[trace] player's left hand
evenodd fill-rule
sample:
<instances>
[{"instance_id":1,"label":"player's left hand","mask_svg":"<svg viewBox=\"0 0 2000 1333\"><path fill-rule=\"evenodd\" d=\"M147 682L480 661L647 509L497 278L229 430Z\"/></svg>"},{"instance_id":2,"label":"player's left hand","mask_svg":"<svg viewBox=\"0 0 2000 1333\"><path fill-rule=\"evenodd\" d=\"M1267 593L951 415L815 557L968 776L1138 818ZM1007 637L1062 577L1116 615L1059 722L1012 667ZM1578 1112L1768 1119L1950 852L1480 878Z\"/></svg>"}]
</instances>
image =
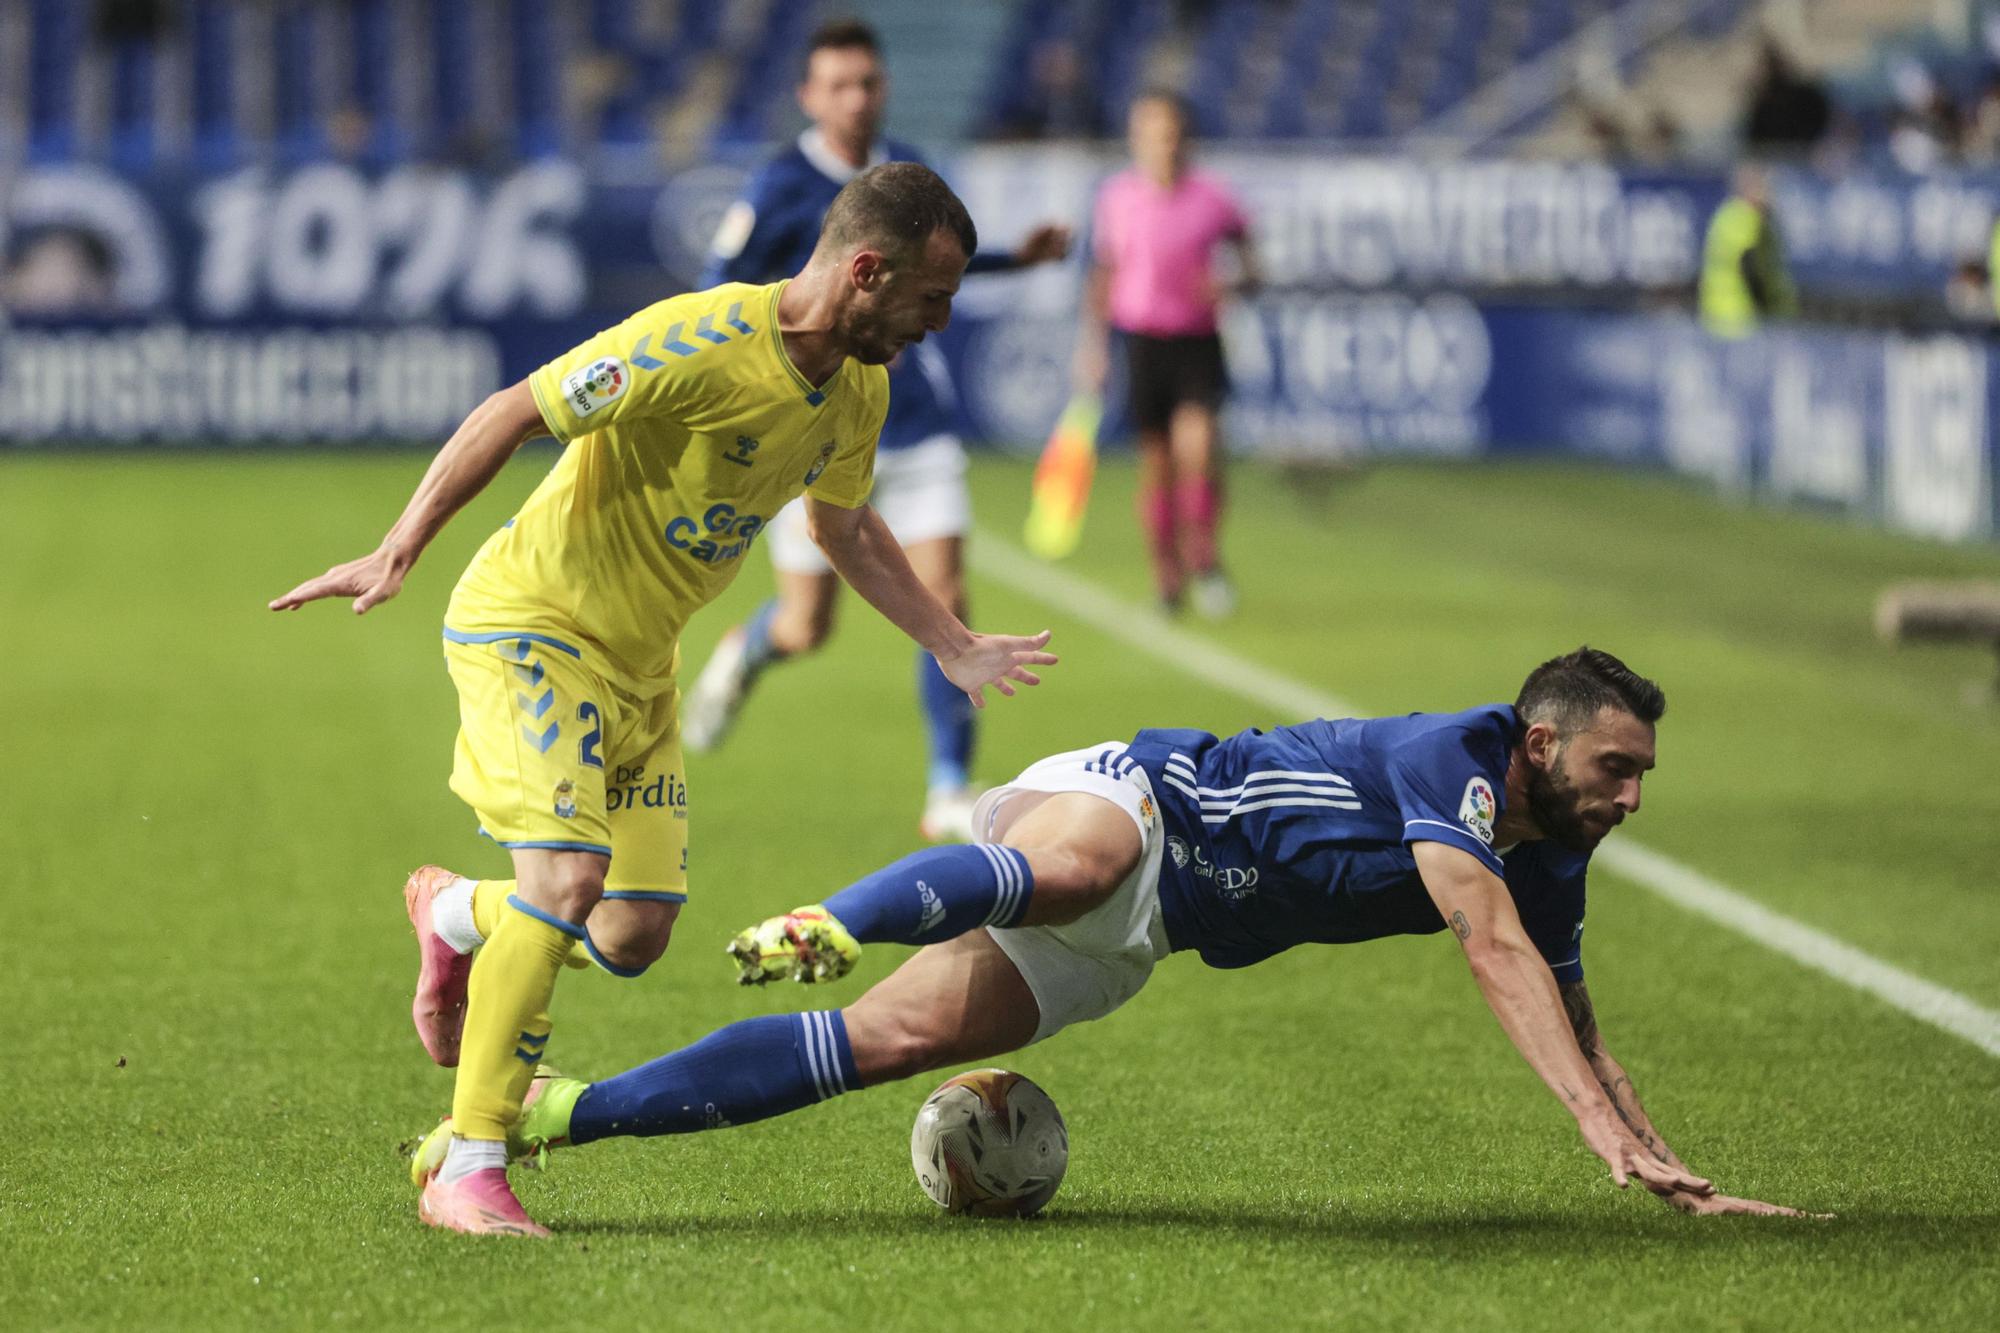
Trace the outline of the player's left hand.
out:
<instances>
[{"instance_id":1,"label":"player's left hand","mask_svg":"<svg viewBox=\"0 0 2000 1333\"><path fill-rule=\"evenodd\" d=\"M1041 225L1032 230L1014 252L1018 267L1028 267L1065 258L1071 248L1072 232L1067 226L1052 223Z\"/></svg>"},{"instance_id":2,"label":"player's left hand","mask_svg":"<svg viewBox=\"0 0 2000 1333\"><path fill-rule=\"evenodd\" d=\"M1826 1220L1835 1217L1833 1213L1812 1213L1782 1205L1721 1194L1698 1195L1683 1191L1659 1191L1658 1195L1664 1203L1683 1213L1708 1216L1735 1215L1777 1216Z\"/></svg>"},{"instance_id":3,"label":"player's left hand","mask_svg":"<svg viewBox=\"0 0 2000 1333\"><path fill-rule=\"evenodd\" d=\"M937 658L941 670L952 683L965 692L977 709L986 706L982 691L989 685L1005 696L1012 697L1016 692L1011 681L1031 686L1040 684L1040 678L1030 667L1057 664L1058 656L1042 651L1053 631L1045 630L1031 637L973 634L971 644L954 656Z\"/></svg>"}]
</instances>

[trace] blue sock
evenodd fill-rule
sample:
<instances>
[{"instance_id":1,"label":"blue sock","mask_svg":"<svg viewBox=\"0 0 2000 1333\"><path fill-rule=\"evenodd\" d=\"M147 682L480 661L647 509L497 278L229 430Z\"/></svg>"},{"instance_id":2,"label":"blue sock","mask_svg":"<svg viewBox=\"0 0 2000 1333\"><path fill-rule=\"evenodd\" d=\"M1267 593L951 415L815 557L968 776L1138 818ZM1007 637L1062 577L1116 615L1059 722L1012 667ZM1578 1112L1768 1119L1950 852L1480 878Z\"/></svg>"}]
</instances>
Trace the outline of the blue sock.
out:
<instances>
[{"instance_id":1,"label":"blue sock","mask_svg":"<svg viewBox=\"0 0 2000 1333\"><path fill-rule=\"evenodd\" d=\"M988 844L941 846L910 855L826 899L825 906L858 941L924 944L950 939L982 925L1013 926L1023 918L1032 893L1033 877L1025 856L1014 848Z\"/></svg>"},{"instance_id":2,"label":"blue sock","mask_svg":"<svg viewBox=\"0 0 2000 1333\"><path fill-rule=\"evenodd\" d=\"M968 785L975 737L975 710L966 694L950 682L930 653L918 652L918 694L926 724L930 755L929 788L959 789Z\"/></svg>"},{"instance_id":3,"label":"blue sock","mask_svg":"<svg viewBox=\"0 0 2000 1333\"><path fill-rule=\"evenodd\" d=\"M744 669L751 680L766 667L787 657L770 640L770 627L780 605L775 597L762 603L745 623Z\"/></svg>"},{"instance_id":4,"label":"blue sock","mask_svg":"<svg viewBox=\"0 0 2000 1333\"><path fill-rule=\"evenodd\" d=\"M861 1087L840 1011L753 1017L719 1029L690 1046L588 1087L573 1107L569 1140L579 1145L603 1138L686 1133L749 1123L798 1109Z\"/></svg>"}]
</instances>

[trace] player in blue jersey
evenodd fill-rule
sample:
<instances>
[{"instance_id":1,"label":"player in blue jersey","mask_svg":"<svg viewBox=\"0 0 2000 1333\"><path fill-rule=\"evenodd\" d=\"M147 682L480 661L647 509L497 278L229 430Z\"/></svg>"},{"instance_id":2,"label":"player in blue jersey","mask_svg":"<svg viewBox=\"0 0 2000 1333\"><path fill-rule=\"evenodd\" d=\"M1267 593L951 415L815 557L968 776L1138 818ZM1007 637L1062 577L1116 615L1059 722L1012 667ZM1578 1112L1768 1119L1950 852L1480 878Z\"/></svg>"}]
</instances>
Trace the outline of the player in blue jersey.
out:
<instances>
[{"instance_id":1,"label":"player in blue jersey","mask_svg":"<svg viewBox=\"0 0 2000 1333\"><path fill-rule=\"evenodd\" d=\"M745 981L834 979L851 968L864 942L928 945L846 1009L749 1018L642 1067L596 1084L550 1076L514 1133L516 1153L616 1136L687 1132L763 1119L857 1089L964 1062L987 1060L1111 1013L1136 993L1166 954L1193 951L1212 967L1244 967L1295 946L1452 931L1492 1012L1622 1187L1634 1177L1672 1206L1691 1213L1797 1213L1790 1208L1719 1194L1669 1149L1601 1035L1584 981L1581 947L1588 861L1600 840L1640 806L1642 776L1653 767L1663 692L1609 654L1584 647L1535 668L1513 704L1383 719L1318 721L1223 739L1196 730L1155 730L1044 760L978 801L979 844L923 850L818 903L748 929L729 946Z\"/></svg>"},{"instance_id":2,"label":"player in blue jersey","mask_svg":"<svg viewBox=\"0 0 2000 1333\"><path fill-rule=\"evenodd\" d=\"M888 87L875 35L863 22L845 20L826 24L811 39L798 100L813 126L759 169L719 229L701 287L735 281L766 282L796 272L811 251L825 211L842 186L862 169L886 160L921 160L914 147L879 136ZM955 434L950 376L939 349L928 344L910 349L890 366L890 408L878 442L873 505L887 523L923 582L940 601L965 615L961 542L970 520L964 449ZM770 664L817 650L832 630L839 581L808 531L804 508L796 503L778 514L764 534L776 569L777 594L727 635L695 681L683 708L683 741L698 753L718 746L760 674ZM928 794L920 827L929 840L969 839L972 798L969 781L975 722L965 699L926 658L916 663L918 691L929 739ZM1069 241L1067 229L1044 225L1010 253L980 252L967 263L970 274L1019 268L1064 257Z\"/></svg>"}]
</instances>

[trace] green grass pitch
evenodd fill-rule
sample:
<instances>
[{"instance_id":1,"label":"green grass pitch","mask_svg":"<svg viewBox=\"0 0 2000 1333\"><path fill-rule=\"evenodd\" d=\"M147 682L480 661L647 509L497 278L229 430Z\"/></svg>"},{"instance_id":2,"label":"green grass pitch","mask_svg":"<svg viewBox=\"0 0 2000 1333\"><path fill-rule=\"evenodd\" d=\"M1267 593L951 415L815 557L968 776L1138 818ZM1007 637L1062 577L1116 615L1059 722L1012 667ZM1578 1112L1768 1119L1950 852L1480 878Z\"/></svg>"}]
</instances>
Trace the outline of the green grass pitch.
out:
<instances>
[{"instance_id":1,"label":"green grass pitch","mask_svg":"<svg viewBox=\"0 0 2000 1333\"><path fill-rule=\"evenodd\" d=\"M9 1141L0 1154L0 1326L1159 1328L1440 1327L1986 1328L2000 1302L2000 1060L1603 873L1594 878L1586 963L1603 1026L1672 1144L1727 1190L1839 1213L1832 1223L1684 1218L1611 1185L1487 1014L1448 935L1299 951L1239 974L1175 958L1125 1011L1008 1060L1050 1090L1073 1130L1069 1180L1041 1220L984 1224L940 1216L911 1179L906 1135L931 1079L872 1090L760 1126L563 1153L522 1194L560 1236L544 1246L468 1241L422 1228L397 1150L448 1105L449 1076L427 1065L406 1018L412 959L397 888L423 860L491 874L504 865L444 787L455 717L435 633L446 592L471 550L535 482L548 456L524 458L446 533L398 600L360 622L336 605L273 617L264 600L375 540L423 469L420 456L0 458L0 623L8 649L0 813ZM1983 650L1884 648L1868 630L1872 595L1892 578L2000 574L2000 553L1922 545L1815 518L1737 510L1673 481L1529 463L1480 468L1408 463L1309 477L1244 466L1233 481L1227 552L1243 588L1240 616L1199 634L1377 713L1505 699L1534 662L1585 640L1618 651L1669 689L1660 763L1631 835L1885 959L1992 1006L2000 1003L2000 710L1966 698L1994 666ZM909 649L852 598L823 658L772 673L726 752L692 764L694 896L666 961L640 982L566 973L557 996L554 1056L573 1073L611 1073L749 1014L849 998L901 957L880 947L832 994L733 987L720 948L737 927L827 891L913 847L922 768ZM1057 632L1049 683L986 714L979 775L997 782L1040 755L1160 724L1230 729L1289 720L1162 666L990 579L972 583L979 626ZM1077 571L1138 602L1146 596L1124 465L1108 465ZM1011 537L1024 513L1027 465L992 459L974 471L981 521ZM691 663L769 587L762 556L685 644Z\"/></svg>"}]
</instances>

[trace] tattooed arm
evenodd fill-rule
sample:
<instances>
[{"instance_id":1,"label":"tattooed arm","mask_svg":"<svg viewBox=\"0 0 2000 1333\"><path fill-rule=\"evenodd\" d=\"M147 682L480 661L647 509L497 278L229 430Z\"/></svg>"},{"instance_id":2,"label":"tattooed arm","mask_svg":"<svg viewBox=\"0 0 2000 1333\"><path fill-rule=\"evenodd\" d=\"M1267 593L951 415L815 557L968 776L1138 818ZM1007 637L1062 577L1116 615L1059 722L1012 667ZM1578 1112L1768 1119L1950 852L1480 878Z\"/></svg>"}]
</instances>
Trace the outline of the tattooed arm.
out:
<instances>
[{"instance_id":1,"label":"tattooed arm","mask_svg":"<svg viewBox=\"0 0 2000 1333\"><path fill-rule=\"evenodd\" d=\"M1623 1122L1646 1149L1667 1165L1679 1167L1686 1165L1672 1151L1651 1123L1626 1072L1603 1045L1591 1000L1585 984L1578 981L1559 986L1562 1002L1578 1044L1594 1076Z\"/></svg>"},{"instance_id":2,"label":"tattooed arm","mask_svg":"<svg viewBox=\"0 0 2000 1333\"><path fill-rule=\"evenodd\" d=\"M1687 1172L1686 1165L1670 1148L1650 1121L1625 1070L1604 1045L1587 987L1581 981L1559 985L1562 1002L1579 1047L1596 1080L1625 1126L1644 1148L1665 1165ZM1644 1181L1664 1202L1682 1212L1697 1214L1745 1214L1807 1216L1793 1208L1715 1193L1702 1196L1682 1190L1658 1187L1650 1180Z\"/></svg>"},{"instance_id":3,"label":"tattooed arm","mask_svg":"<svg viewBox=\"0 0 2000 1333\"><path fill-rule=\"evenodd\" d=\"M1525 932L1503 880L1468 852L1442 843L1422 841L1411 844L1418 872L1440 913L1458 940L1480 991L1518 1051L1573 1116L1586 1145L1604 1161L1620 1188L1634 1175L1653 1190L1685 1190L1697 1196L1710 1190L1708 1182L1679 1166L1665 1163L1636 1140L1607 1096L1565 1022L1554 976Z\"/></svg>"}]
</instances>

